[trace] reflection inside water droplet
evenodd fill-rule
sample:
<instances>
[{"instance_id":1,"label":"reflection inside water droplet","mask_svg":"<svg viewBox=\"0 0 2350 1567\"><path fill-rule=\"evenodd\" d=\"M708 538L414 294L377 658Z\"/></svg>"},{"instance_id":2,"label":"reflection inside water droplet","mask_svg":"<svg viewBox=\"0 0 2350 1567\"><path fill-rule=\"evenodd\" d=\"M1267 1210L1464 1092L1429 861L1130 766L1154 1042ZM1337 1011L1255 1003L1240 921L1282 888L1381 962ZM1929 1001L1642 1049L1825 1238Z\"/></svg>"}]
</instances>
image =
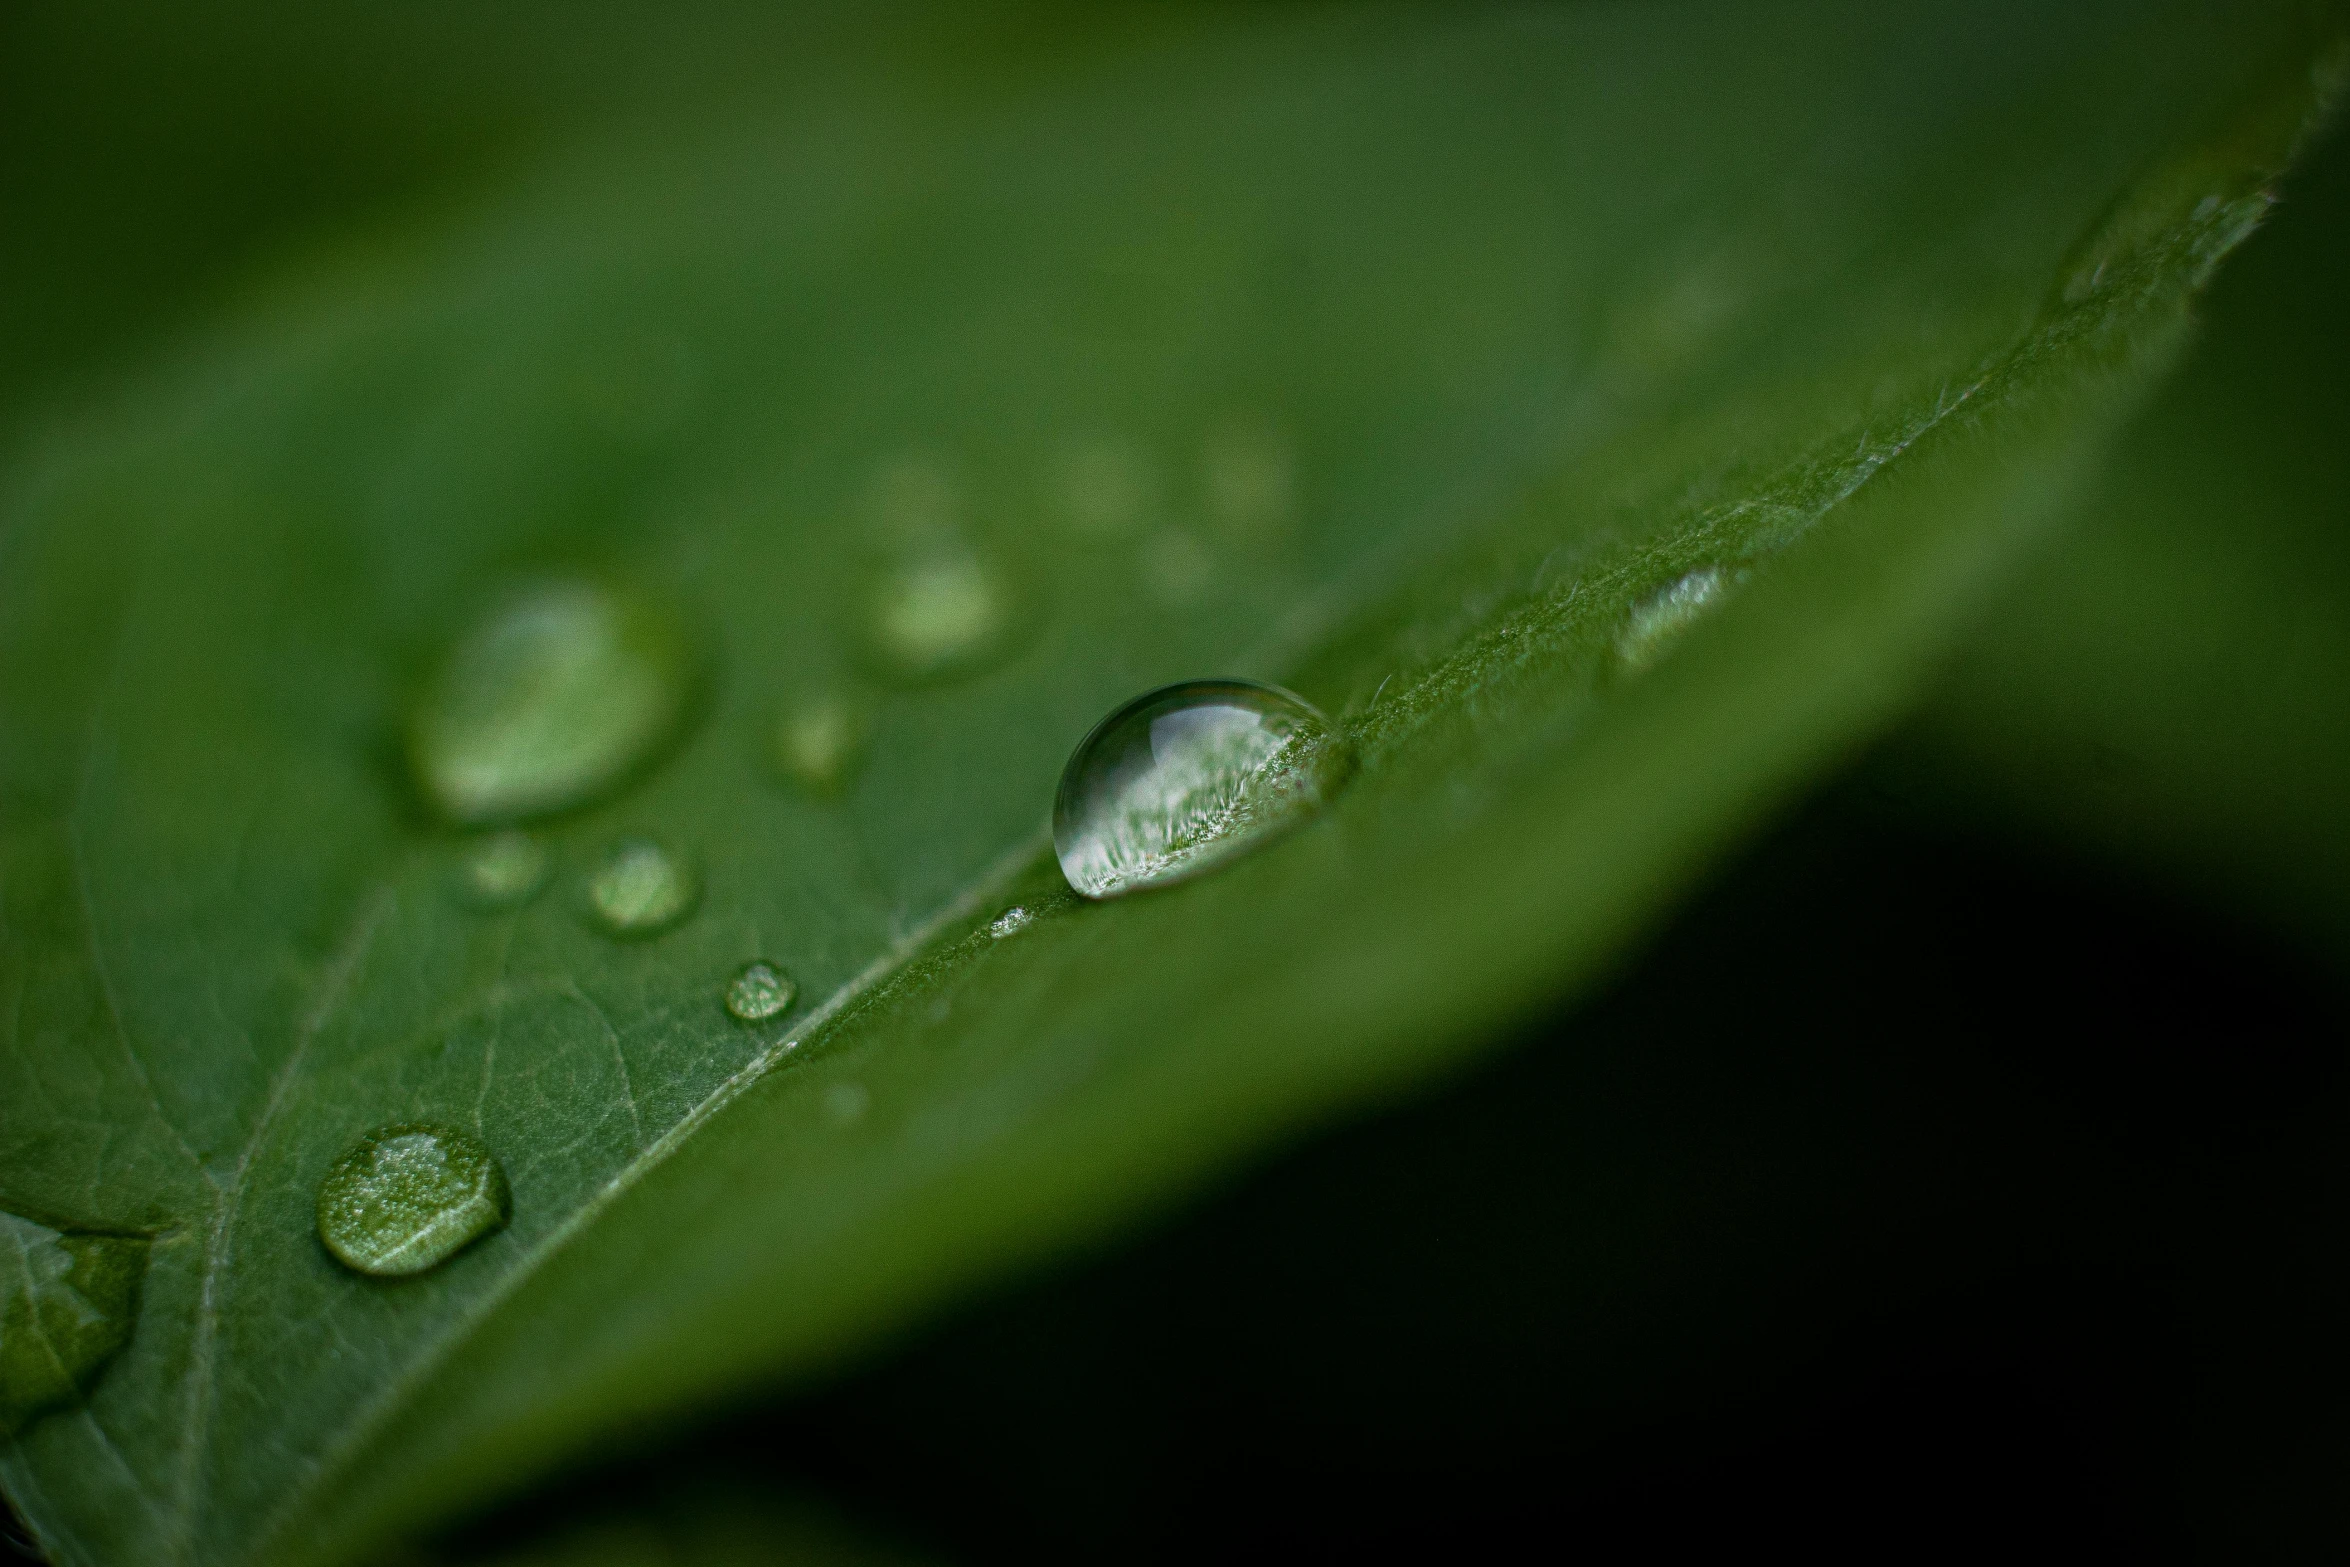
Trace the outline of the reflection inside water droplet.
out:
<instances>
[{"instance_id":1,"label":"reflection inside water droplet","mask_svg":"<svg viewBox=\"0 0 2350 1567\"><path fill-rule=\"evenodd\" d=\"M754 1022L774 1017L787 1009L796 995L796 984L776 966L764 960L756 960L745 965L729 984L725 997L726 1010L739 1021Z\"/></svg>"},{"instance_id":2,"label":"reflection inside water droplet","mask_svg":"<svg viewBox=\"0 0 2350 1567\"><path fill-rule=\"evenodd\" d=\"M664 847L650 839L632 837L614 845L587 884L589 904L598 921L614 934L629 936L651 935L672 926L689 912L699 891L693 872Z\"/></svg>"},{"instance_id":3,"label":"reflection inside water droplet","mask_svg":"<svg viewBox=\"0 0 2350 1567\"><path fill-rule=\"evenodd\" d=\"M1238 854L1318 811L1354 771L1353 749L1316 709L1290 693L1251 681L1199 681L1161 688L1118 709L1081 743L1064 770L1055 800L1053 842L1070 886L1096 899L1184 878Z\"/></svg>"},{"instance_id":4,"label":"reflection inside water droplet","mask_svg":"<svg viewBox=\"0 0 2350 1567\"><path fill-rule=\"evenodd\" d=\"M529 901L544 885L551 860L543 844L529 833L510 829L479 838L468 847L458 870L457 889L468 902L485 909L515 908Z\"/></svg>"},{"instance_id":5,"label":"reflection inside water droplet","mask_svg":"<svg viewBox=\"0 0 2350 1567\"><path fill-rule=\"evenodd\" d=\"M0 1441L14 1436L42 1415L84 1400L132 1334L149 1245L144 1238L62 1232L12 1213L0 1212Z\"/></svg>"},{"instance_id":6,"label":"reflection inside water droplet","mask_svg":"<svg viewBox=\"0 0 2350 1567\"><path fill-rule=\"evenodd\" d=\"M1627 667L1637 670L1653 664L1711 606L1721 600L1733 579L1719 568L1709 567L1689 572L1635 607L1615 640L1617 654Z\"/></svg>"},{"instance_id":7,"label":"reflection inside water droplet","mask_svg":"<svg viewBox=\"0 0 2350 1567\"><path fill-rule=\"evenodd\" d=\"M842 695L830 694L786 705L777 713L769 739L769 758L780 776L800 789L817 796L834 796L844 789L861 765L870 730L865 713Z\"/></svg>"},{"instance_id":8,"label":"reflection inside water droplet","mask_svg":"<svg viewBox=\"0 0 2350 1567\"><path fill-rule=\"evenodd\" d=\"M453 647L412 713L407 746L417 781L433 805L455 821L483 824L521 819L577 806L608 791L673 737L685 712L691 683L687 650L672 627L648 607L595 582L568 580L539 583L509 598L471 628Z\"/></svg>"},{"instance_id":9,"label":"reflection inside water droplet","mask_svg":"<svg viewBox=\"0 0 2350 1567\"><path fill-rule=\"evenodd\" d=\"M329 1170L320 1184L316 1211L319 1237L336 1259L360 1273L399 1277L425 1271L507 1222L511 1211L510 1190L498 1160L478 1138L457 1129L419 1125L392 1125L365 1133Z\"/></svg>"}]
</instances>

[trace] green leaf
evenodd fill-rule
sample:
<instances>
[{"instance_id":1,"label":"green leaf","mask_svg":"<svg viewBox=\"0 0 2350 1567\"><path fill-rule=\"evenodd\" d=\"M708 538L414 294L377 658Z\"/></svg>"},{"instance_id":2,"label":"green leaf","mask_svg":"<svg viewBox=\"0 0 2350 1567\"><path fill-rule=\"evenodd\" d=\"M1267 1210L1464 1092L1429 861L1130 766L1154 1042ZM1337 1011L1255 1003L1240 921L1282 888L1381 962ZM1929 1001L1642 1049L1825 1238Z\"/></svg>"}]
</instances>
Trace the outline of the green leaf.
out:
<instances>
[{"instance_id":1,"label":"green leaf","mask_svg":"<svg viewBox=\"0 0 2350 1567\"><path fill-rule=\"evenodd\" d=\"M0 938L10 1031L0 1057L0 1206L70 1228L153 1236L137 1330L85 1403L33 1423L0 1460L10 1495L66 1561L332 1561L759 1378L809 1375L961 1287L1179 1193L1287 1131L1423 1077L1620 954L1706 856L1907 697L2004 563L2066 495L2182 336L2188 296L2251 227L2319 88L2304 20L2106 11L1910 19L1824 8L1225 15L1102 30L1050 58L893 65L606 136L446 233L280 280L174 371L14 472L0 504ZM1212 674L1284 679L1338 717L1363 765L1322 820L1183 888L1082 905L1061 889L1039 831L1063 757L1096 717L1154 683ZM533 829L547 856L437 824L405 748L453 730L413 712L498 671L557 670L564 712L602 712L584 668L633 669L634 631L584 658L478 631L549 582L602 585L698 650L661 666L708 677L608 747L495 746L495 820L565 806ZM318 1183L367 1133L396 1125L478 1136L510 1181L512 1220L413 1279L360 1278L318 1243ZM749 960L778 963L803 999L745 1023L722 1000ZM608 867L658 892L659 920L615 917ZM496 689L447 712L543 713Z\"/></svg>"},{"instance_id":2,"label":"green leaf","mask_svg":"<svg viewBox=\"0 0 2350 1567\"><path fill-rule=\"evenodd\" d=\"M1995 809L2062 840L2149 865L2343 959L2350 944L2350 729L2340 711L2350 672L2350 458L2339 433L2350 424L2350 383L2339 360L2350 311L2336 273L2350 237L2350 145L2337 136L2287 188L2275 230L2213 294L2208 335L2112 461L2087 513L2000 598L1997 611L1903 738L1894 766L1914 785Z\"/></svg>"}]
</instances>

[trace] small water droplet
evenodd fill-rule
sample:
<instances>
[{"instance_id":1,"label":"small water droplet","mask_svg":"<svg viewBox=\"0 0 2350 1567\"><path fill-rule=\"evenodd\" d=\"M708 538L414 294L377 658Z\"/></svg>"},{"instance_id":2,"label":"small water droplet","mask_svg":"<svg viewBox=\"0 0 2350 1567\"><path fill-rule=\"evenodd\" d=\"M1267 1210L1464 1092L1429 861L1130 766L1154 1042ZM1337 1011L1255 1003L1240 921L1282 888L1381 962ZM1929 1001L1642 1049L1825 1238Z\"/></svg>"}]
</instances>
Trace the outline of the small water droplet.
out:
<instances>
[{"instance_id":1,"label":"small water droplet","mask_svg":"<svg viewBox=\"0 0 2350 1567\"><path fill-rule=\"evenodd\" d=\"M788 1008L796 995L796 984L775 965L763 959L745 964L730 983L725 996L726 1010L739 1021L754 1022L774 1017Z\"/></svg>"},{"instance_id":2,"label":"small water droplet","mask_svg":"<svg viewBox=\"0 0 2350 1567\"><path fill-rule=\"evenodd\" d=\"M628 838L614 844L587 883L588 902L595 916L612 934L631 937L655 934L670 927L689 913L699 893L697 879L689 867L659 843L647 838Z\"/></svg>"},{"instance_id":3,"label":"small water droplet","mask_svg":"<svg viewBox=\"0 0 2350 1567\"><path fill-rule=\"evenodd\" d=\"M820 796L839 795L862 764L870 726L865 713L843 696L832 694L785 706L776 716L770 738L769 757L781 777L809 793Z\"/></svg>"},{"instance_id":4,"label":"small water droplet","mask_svg":"<svg viewBox=\"0 0 2350 1567\"><path fill-rule=\"evenodd\" d=\"M1352 748L1309 703L1279 688L1243 681L1197 681L1168 686L1127 703L1098 725L1076 749L1063 773L1055 799L1053 834L1058 860L1072 888L1089 898L1101 898L1181 879L1235 856L1315 813L1344 785L1356 765Z\"/></svg>"},{"instance_id":5,"label":"small water droplet","mask_svg":"<svg viewBox=\"0 0 2350 1567\"><path fill-rule=\"evenodd\" d=\"M1709 567L1689 572L1635 607L1616 638L1616 652L1626 666L1637 671L1652 665L1710 607L1722 599L1733 579L1719 568Z\"/></svg>"},{"instance_id":6,"label":"small water droplet","mask_svg":"<svg viewBox=\"0 0 2350 1567\"><path fill-rule=\"evenodd\" d=\"M566 580L538 583L505 600L457 641L411 716L409 757L423 792L445 815L459 822L485 824L529 818L577 806L606 792L651 758L677 731L690 695L690 656L673 627L648 607L598 583Z\"/></svg>"},{"instance_id":7,"label":"small water droplet","mask_svg":"<svg viewBox=\"0 0 2350 1567\"><path fill-rule=\"evenodd\" d=\"M828 1086L822 1097L822 1107L827 1118L837 1125L846 1126L861 1120L870 1109L871 1095L864 1085L853 1082L840 1082Z\"/></svg>"},{"instance_id":8,"label":"small water droplet","mask_svg":"<svg viewBox=\"0 0 2350 1567\"><path fill-rule=\"evenodd\" d=\"M871 603L870 642L881 672L900 682L915 684L958 678L981 671L1009 650L1016 632L1015 593L1003 571L967 545L941 545L893 562L878 581Z\"/></svg>"},{"instance_id":9,"label":"small water droplet","mask_svg":"<svg viewBox=\"0 0 2350 1567\"><path fill-rule=\"evenodd\" d=\"M382 1276L412 1275L430 1269L465 1246L504 1225L512 1212L507 1178L494 1155L476 1136L450 1128L402 1124L366 1132L327 1172L320 1185L316 1209L319 1238L338 1261L359 1272Z\"/></svg>"},{"instance_id":10,"label":"small water droplet","mask_svg":"<svg viewBox=\"0 0 2350 1567\"><path fill-rule=\"evenodd\" d=\"M1013 935L1031 923L1034 917L1033 912L1023 906L1016 906L1005 911L994 919L988 926L988 932L992 939L1001 940Z\"/></svg>"},{"instance_id":11,"label":"small water droplet","mask_svg":"<svg viewBox=\"0 0 2350 1567\"><path fill-rule=\"evenodd\" d=\"M0 1441L14 1436L42 1415L83 1400L132 1333L149 1245L142 1237L65 1233L13 1214L0 1212Z\"/></svg>"},{"instance_id":12,"label":"small water droplet","mask_svg":"<svg viewBox=\"0 0 2350 1567\"><path fill-rule=\"evenodd\" d=\"M545 846L529 833L513 828L482 837L468 846L458 870L457 888L467 902L484 909L508 909L527 903L543 887L551 862Z\"/></svg>"}]
</instances>

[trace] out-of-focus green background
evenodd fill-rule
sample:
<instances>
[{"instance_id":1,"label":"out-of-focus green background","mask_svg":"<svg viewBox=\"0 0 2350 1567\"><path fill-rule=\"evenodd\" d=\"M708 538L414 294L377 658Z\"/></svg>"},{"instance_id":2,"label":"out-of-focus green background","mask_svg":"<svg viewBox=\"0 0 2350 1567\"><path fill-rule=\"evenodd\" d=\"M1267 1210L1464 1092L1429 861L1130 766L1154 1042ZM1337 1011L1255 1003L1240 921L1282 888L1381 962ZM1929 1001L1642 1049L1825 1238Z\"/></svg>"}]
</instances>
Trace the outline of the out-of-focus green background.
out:
<instances>
[{"instance_id":1,"label":"out-of-focus green background","mask_svg":"<svg viewBox=\"0 0 2350 1567\"><path fill-rule=\"evenodd\" d=\"M2010 581L1923 706L1721 871L1602 996L1542 1021L1477 1078L1285 1153L1186 1214L989 1299L784 1404L755 1403L457 1530L433 1557L677 1561L908 1552L976 1562L1308 1552L1486 1554L1527 1532L1561 1552L1784 1539L1878 1556L1977 1555L2017 1543L2138 1560L2336 1559L2350 1544L2350 999L2350 301L2350 147L2324 145L2206 302L2204 337L2122 444L2076 517ZM458 211L550 143L611 135L674 104L822 79L834 28L752 7L651 12L620 4L322 13L311 7L14 9L0 26L0 458L18 461L206 343L243 295L368 253L378 236ZM1057 18L1040 10L948 25L990 33L993 60L1053 50ZM951 81L955 46L908 22L905 73Z\"/></svg>"}]
</instances>

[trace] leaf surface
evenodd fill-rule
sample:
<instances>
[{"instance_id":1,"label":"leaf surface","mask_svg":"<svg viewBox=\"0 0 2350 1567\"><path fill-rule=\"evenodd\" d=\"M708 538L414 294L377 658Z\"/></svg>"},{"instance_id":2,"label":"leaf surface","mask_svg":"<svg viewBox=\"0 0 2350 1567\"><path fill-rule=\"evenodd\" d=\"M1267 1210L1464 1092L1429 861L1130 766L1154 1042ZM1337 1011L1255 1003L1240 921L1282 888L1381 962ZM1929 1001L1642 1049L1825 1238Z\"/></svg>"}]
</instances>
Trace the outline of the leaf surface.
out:
<instances>
[{"instance_id":1,"label":"leaf surface","mask_svg":"<svg viewBox=\"0 0 2350 1567\"><path fill-rule=\"evenodd\" d=\"M0 1044L0 1205L52 1229L151 1238L137 1330L86 1403L30 1425L0 1461L11 1496L66 1561L330 1562L757 1378L809 1376L957 1289L1180 1192L1292 1128L1419 1079L1619 954L1706 856L1905 698L2019 543L2061 502L2181 336L2188 296L2252 226L2320 86L2307 18L2128 10L1908 19L1830 7L1236 15L1102 37L947 89L896 66L596 140L447 232L280 283L177 372L11 474L0 511L6 1037ZM617 584L676 618L702 676L683 733L611 794L534 826L555 867L544 893L502 912L455 893L473 840L435 820L401 753L411 703L500 595L551 577ZM1095 906L1061 890L1039 830L1067 750L1104 711L1155 683L1210 674L1285 680L1346 725L1364 765L1323 820L1191 885ZM512 1188L512 1223L412 1280L361 1279L331 1261L314 1232L318 1181L363 1132L454 1125L495 1150ZM986 660L914 667L874 655L873 596L903 550L945 542L998 572L1017 608ZM585 879L615 842L662 840L700 882L687 918L621 942L590 918ZM848 701L865 756L832 797L783 788L768 755L777 712ZM726 983L754 957L788 971L802 999L761 1023L728 1016Z\"/></svg>"}]
</instances>

